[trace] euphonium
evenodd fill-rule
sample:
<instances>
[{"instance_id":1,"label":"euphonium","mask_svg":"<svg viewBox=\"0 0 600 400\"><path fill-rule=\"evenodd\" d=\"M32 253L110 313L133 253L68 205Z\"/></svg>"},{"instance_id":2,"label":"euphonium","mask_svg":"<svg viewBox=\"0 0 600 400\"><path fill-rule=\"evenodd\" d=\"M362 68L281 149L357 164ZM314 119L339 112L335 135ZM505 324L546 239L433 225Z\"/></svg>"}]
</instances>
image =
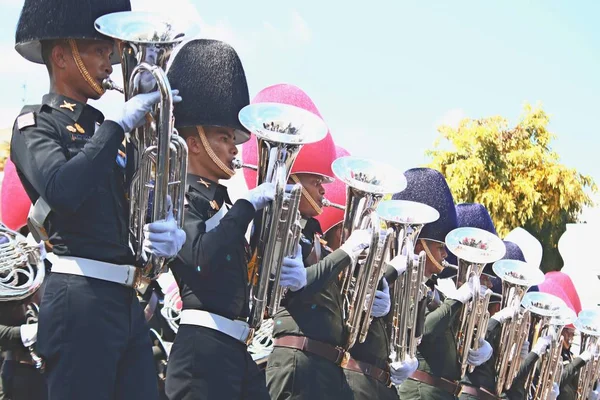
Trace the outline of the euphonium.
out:
<instances>
[{"instance_id":1,"label":"euphonium","mask_svg":"<svg viewBox=\"0 0 600 400\"><path fill-rule=\"evenodd\" d=\"M166 218L169 212L168 195L172 200L172 211L179 227L183 225L183 213L186 175L187 171L187 145L174 128L173 111L173 98L170 85L165 72L168 61L175 47L185 39L189 38L196 32L192 26L174 23L157 14L141 12L119 12L102 16L95 21L97 31L116 40L121 57L124 86L121 91L109 78L103 82L104 89L116 89L124 93L126 101L139 93L152 92L157 86L161 96L161 100L146 117L146 124L132 132L129 140L136 150L136 166L130 188L130 240L136 253L136 265L142 266L142 275L148 279L155 279L166 270L166 259L146 254L141 246L144 238L143 228L145 224Z\"/></svg>"},{"instance_id":2,"label":"euphonium","mask_svg":"<svg viewBox=\"0 0 600 400\"><path fill-rule=\"evenodd\" d=\"M503 323L500 339L495 369L497 374L496 393L499 397L504 390L506 382L510 386L512 379L508 374L510 364L518 362L522 344L524 340L525 332L522 327L526 319L521 311L520 305L528 289L532 286L539 284L545 279L542 272L524 262L516 260L499 260L493 264L493 271L502 281L502 296L501 309L512 307L515 311L514 315Z\"/></svg>"},{"instance_id":3,"label":"euphonium","mask_svg":"<svg viewBox=\"0 0 600 400\"><path fill-rule=\"evenodd\" d=\"M350 156L339 158L332 163L332 169L337 178L347 185L347 194L344 219L342 226L342 243L348 238L354 229L370 229L372 233L372 238L366 258L355 275L356 262L349 266L344 272L342 280L342 296L344 300L345 321L349 333L345 348L351 348L359 337L363 342L371 322L371 310L378 284L382 277L381 266L391 238L388 238L388 231L382 234L380 221L375 210L384 195L400 192L406 188L406 180L402 172L383 164Z\"/></svg>"},{"instance_id":4,"label":"euphonium","mask_svg":"<svg viewBox=\"0 0 600 400\"><path fill-rule=\"evenodd\" d=\"M474 280L474 288L472 300L463 305L458 322L458 328L456 334L457 352L461 369L461 377L467 372L468 365L467 361L469 349L477 349L479 340L485 334L489 317L488 306L490 297L492 293L489 289L481 293L480 277L486 264L497 261L504 256L506 249L503 242L495 235L484 230L476 228L465 227L455 229L446 236L445 241L447 248L458 258L458 267L456 279L456 287L458 288L470 280Z\"/></svg>"},{"instance_id":5,"label":"euphonium","mask_svg":"<svg viewBox=\"0 0 600 400\"><path fill-rule=\"evenodd\" d=\"M592 358L580 369L577 393L577 398L582 400L587 398L595 383L600 377L600 310L595 309L593 310L584 310L580 312L578 317L574 324L575 328L581 333L581 351L587 350L592 354Z\"/></svg>"},{"instance_id":6,"label":"euphonium","mask_svg":"<svg viewBox=\"0 0 600 400\"><path fill-rule=\"evenodd\" d=\"M290 190L286 190L287 184L292 166L303 144L318 142L325 137L328 129L324 121L313 113L291 105L275 103L256 103L244 107L239 114L239 121L258 138L258 149L257 186L267 181L275 184L275 196L273 202L265 207L259 214L260 229L255 229L251 239L255 253L252 261L257 265L255 276L251 278L251 305L249 324L252 329L259 329L267 309L267 315L272 316L277 312L283 292L279 286L283 257L294 257L301 235L300 214L298 210L302 189L300 184L293 185Z\"/></svg>"},{"instance_id":7,"label":"euphonium","mask_svg":"<svg viewBox=\"0 0 600 400\"><path fill-rule=\"evenodd\" d=\"M576 318L576 313L565 305L560 308L559 313L550 320L547 334L552 335L552 341L547 350L542 356L539 361L540 365L539 373L532 387L533 391L533 400L543 400L547 399L554 382L560 383L562 368L562 358L561 354L562 348L562 331L565 325L571 324Z\"/></svg>"},{"instance_id":8,"label":"euphonium","mask_svg":"<svg viewBox=\"0 0 600 400\"><path fill-rule=\"evenodd\" d=\"M38 245L31 245L27 243L26 238L17 232L10 229L0 223L0 302L20 301L26 299L37 291L42 284L45 276L45 268L43 259L41 257L40 249Z\"/></svg>"},{"instance_id":9,"label":"euphonium","mask_svg":"<svg viewBox=\"0 0 600 400\"><path fill-rule=\"evenodd\" d=\"M566 304L558 297L547 293L537 292L529 292L524 297L521 304L528 312L530 316L530 323L528 331L526 335L533 347L539 338L549 335L554 335L555 326L551 324L562 319L561 311L567 308ZM534 379L540 362L539 360L529 373L526 380L525 387L526 392L531 391ZM554 342L539 359L543 359L549 357ZM510 369L513 379L516 375L518 370L511 365ZM556 316L559 319L553 321Z\"/></svg>"},{"instance_id":10,"label":"euphonium","mask_svg":"<svg viewBox=\"0 0 600 400\"><path fill-rule=\"evenodd\" d=\"M390 235L391 239L387 258L391 259L402 253L406 256L406 272L396 280L393 287L391 315L392 319L390 339L392 348L393 361L404 361L407 353L411 358L415 356L418 343L422 334L422 321L419 321L419 308L427 292L427 288L424 283L426 255L423 250L418 256L414 254L415 243L424 225L436 221L439 217L439 212L432 207L421 203L401 200L382 201L377 208L377 212L381 220L385 222L386 228L391 229Z\"/></svg>"}]
</instances>

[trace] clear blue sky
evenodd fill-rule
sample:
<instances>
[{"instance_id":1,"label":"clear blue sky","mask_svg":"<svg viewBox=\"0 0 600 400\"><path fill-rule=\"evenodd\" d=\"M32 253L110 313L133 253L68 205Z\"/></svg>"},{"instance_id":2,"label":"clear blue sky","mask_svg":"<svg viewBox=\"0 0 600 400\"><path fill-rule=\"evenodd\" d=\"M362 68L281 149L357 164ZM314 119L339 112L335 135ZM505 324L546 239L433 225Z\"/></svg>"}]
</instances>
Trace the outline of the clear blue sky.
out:
<instances>
[{"instance_id":1,"label":"clear blue sky","mask_svg":"<svg viewBox=\"0 0 600 400\"><path fill-rule=\"evenodd\" d=\"M424 152L437 137L436 126L443 121L452 121L461 116L476 118L500 114L515 122L525 102L541 102L551 117L551 129L558 137L553 146L565 164L592 176L600 183L599 143L597 117L600 104L600 1L582 1L389 1L363 2L308 0L297 2L271 1L237 2L185 0L131 0L134 8L152 9L167 4L171 7L166 12L200 19L205 35L230 42L239 52L245 67L252 96L265 86L286 81L301 87L313 98L330 128L336 142L356 155L385 160L402 170L426 163ZM0 93L0 127L9 126L23 101L34 102L48 89L44 68L22 61L13 48L15 27L22 1L0 0L3 12L0 16L0 47L4 61L0 69L3 89ZM99 107L105 109L118 106L120 97L112 95L101 101Z\"/></svg>"}]
</instances>

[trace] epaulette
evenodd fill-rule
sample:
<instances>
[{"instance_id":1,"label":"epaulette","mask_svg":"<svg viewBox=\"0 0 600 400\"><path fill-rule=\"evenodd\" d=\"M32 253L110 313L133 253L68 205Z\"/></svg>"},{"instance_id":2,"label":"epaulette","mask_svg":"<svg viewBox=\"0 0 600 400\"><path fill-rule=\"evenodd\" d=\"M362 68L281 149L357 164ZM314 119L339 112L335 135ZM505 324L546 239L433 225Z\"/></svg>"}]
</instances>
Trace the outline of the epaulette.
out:
<instances>
[{"instance_id":1,"label":"epaulette","mask_svg":"<svg viewBox=\"0 0 600 400\"><path fill-rule=\"evenodd\" d=\"M17 127L20 131L21 130L28 127L37 125L36 124L36 116L35 112L31 111L26 113L22 114L17 117Z\"/></svg>"}]
</instances>

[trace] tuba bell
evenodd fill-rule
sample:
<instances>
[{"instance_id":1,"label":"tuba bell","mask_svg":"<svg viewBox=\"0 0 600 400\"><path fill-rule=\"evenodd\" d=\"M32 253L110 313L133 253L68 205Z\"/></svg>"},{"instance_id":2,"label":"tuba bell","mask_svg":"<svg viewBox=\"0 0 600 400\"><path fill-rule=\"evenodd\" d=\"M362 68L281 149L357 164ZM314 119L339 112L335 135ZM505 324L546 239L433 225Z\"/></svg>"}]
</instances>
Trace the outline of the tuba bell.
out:
<instances>
[{"instance_id":1,"label":"tuba bell","mask_svg":"<svg viewBox=\"0 0 600 400\"><path fill-rule=\"evenodd\" d=\"M257 136L258 150L257 185L266 182L275 183L275 196L273 202L265 207L258 215L250 242L254 248L253 263L257 266L250 280L251 286L251 309L248 323L252 329L259 329L265 315L271 317L278 311L283 291L279 286L283 257L294 257L301 235L300 214L298 210L302 191L301 184L295 184L288 191L287 184L292 166L303 145L319 141L326 136L328 129L324 121L313 113L291 105L275 103L256 103L244 107L239 114L239 120L246 128Z\"/></svg>"},{"instance_id":2,"label":"tuba bell","mask_svg":"<svg viewBox=\"0 0 600 400\"><path fill-rule=\"evenodd\" d=\"M371 322L371 310L378 284L382 277L382 265L384 257L391 242L390 229L382 233L380 219L375 211L378 205L385 195L399 192L405 189L407 184L403 173L384 164L351 156L337 158L332 164L332 169L337 178L347 185L347 194L344 219L342 225L342 243L349 237L354 229L370 229L372 236L370 246L365 259L352 264L344 271L342 281L342 297L344 301L345 321L348 332L348 336L345 348L349 349L354 345L357 339L364 341ZM355 276L357 263L362 263Z\"/></svg>"},{"instance_id":3,"label":"tuba bell","mask_svg":"<svg viewBox=\"0 0 600 400\"><path fill-rule=\"evenodd\" d=\"M144 236L143 228L145 224L166 218L169 212L168 195L172 200L172 213L180 228L183 224L185 182L187 171L187 145L174 128L173 109L173 98L170 85L165 72L171 55L177 45L195 34L195 28L191 25L171 21L158 14L128 11L104 15L95 21L96 30L116 41L120 53L124 84L123 90L108 78L103 83L104 89L115 89L123 93L126 101L139 93L151 92L157 87L162 99L146 116L146 123L132 132L129 140L136 151L135 170L130 185L130 211L129 216L130 242L135 252L137 265L142 267L142 277L155 280L167 268L165 258L146 254L142 247Z\"/></svg>"},{"instance_id":4,"label":"tuba bell","mask_svg":"<svg viewBox=\"0 0 600 400\"><path fill-rule=\"evenodd\" d=\"M574 323L575 328L581 333L581 344L580 349L589 351L593 356L580 370L577 391L577 399L582 400L587 398L595 383L600 377L600 311L596 309L591 309L587 310L583 310L579 313L578 317Z\"/></svg>"},{"instance_id":5,"label":"tuba bell","mask_svg":"<svg viewBox=\"0 0 600 400\"><path fill-rule=\"evenodd\" d=\"M457 351L461 368L461 377L466 374L468 366L467 358L470 348L477 350L479 338L484 337L486 331L489 318L488 306L492 291L488 289L482 294L480 290L480 277L486 264L497 261L503 257L506 251L504 243L497 236L482 229L468 227L453 229L445 238L446 247L458 258L458 266L456 280L456 287L458 288L470 280L474 280L474 290L472 300L463 306L459 317L456 335Z\"/></svg>"},{"instance_id":6,"label":"tuba bell","mask_svg":"<svg viewBox=\"0 0 600 400\"><path fill-rule=\"evenodd\" d=\"M545 279L542 272L524 262L516 260L499 260L493 264L493 271L502 281L502 297L501 308L514 307L515 313L503 324L499 343L503 344L499 348L495 366L497 379L496 384L496 393L499 397L504 390L507 383L510 388L512 380L508 373L510 364L519 362L520 352L528 328L527 319L521 310L520 305L528 289L532 286L539 284Z\"/></svg>"},{"instance_id":7,"label":"tuba bell","mask_svg":"<svg viewBox=\"0 0 600 400\"><path fill-rule=\"evenodd\" d=\"M387 256L389 260L400 254L406 254L406 272L394 282L392 299L390 337L392 347L393 361L404 361L407 353L411 358L415 356L418 343L422 334L422 326L423 320L418 319L422 315L420 307L424 305L422 301L428 290L424 283L426 255L423 250L418 256L414 254L415 243L424 225L436 221L439 217L439 212L432 207L421 203L402 200L391 200L381 202L377 209L377 213L390 230L391 242Z\"/></svg>"}]
</instances>

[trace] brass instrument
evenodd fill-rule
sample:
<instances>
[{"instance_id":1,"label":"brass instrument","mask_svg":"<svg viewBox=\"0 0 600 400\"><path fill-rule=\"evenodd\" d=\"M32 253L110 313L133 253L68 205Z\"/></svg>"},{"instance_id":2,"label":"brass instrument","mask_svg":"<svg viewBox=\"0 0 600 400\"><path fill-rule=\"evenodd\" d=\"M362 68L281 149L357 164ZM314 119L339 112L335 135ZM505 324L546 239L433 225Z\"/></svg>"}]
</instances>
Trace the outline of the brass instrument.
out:
<instances>
[{"instance_id":1,"label":"brass instrument","mask_svg":"<svg viewBox=\"0 0 600 400\"><path fill-rule=\"evenodd\" d=\"M574 323L575 328L581 333L581 351L587 350L592 354L592 358L579 370L579 378L577 392L577 398L582 400L587 398L595 383L600 377L600 310L594 309L582 310Z\"/></svg>"},{"instance_id":2,"label":"brass instrument","mask_svg":"<svg viewBox=\"0 0 600 400\"><path fill-rule=\"evenodd\" d=\"M45 267L40 248L38 245L30 245L24 236L0 223L0 302L8 302L24 300L34 294L41 286L45 277Z\"/></svg>"},{"instance_id":3,"label":"brass instrument","mask_svg":"<svg viewBox=\"0 0 600 400\"><path fill-rule=\"evenodd\" d=\"M144 278L155 279L167 269L165 258L145 254L142 245L144 238L143 228L145 224L166 218L169 212L168 195L172 200L172 213L179 227L183 225L185 183L187 168L187 145L174 128L173 109L173 98L170 85L165 72L170 56L177 45L196 34L192 26L182 23L178 24L166 19L162 15L143 12L119 12L102 16L95 21L95 28L101 33L116 40L119 49L124 80L124 86L121 91L108 77L103 83L104 89L115 89L124 93L126 101L139 93L152 92L157 86L162 99L147 115L145 124L131 132L129 139L137 151L136 169L130 187L130 242L136 253L136 265L142 266L142 274Z\"/></svg>"},{"instance_id":4,"label":"brass instrument","mask_svg":"<svg viewBox=\"0 0 600 400\"><path fill-rule=\"evenodd\" d=\"M454 229L446 236L445 241L447 248L458 258L458 267L456 281L457 288L471 280L474 281L474 290L472 300L463 305L458 322L458 329L456 334L457 352L461 369L461 377L466 374L468 366L467 362L469 349L478 349L478 338L486 333L489 316L488 306L491 293L489 289L481 293L480 277L484 267L487 263L494 262L502 258L506 251L504 244L497 236L482 229L467 227Z\"/></svg>"},{"instance_id":5,"label":"brass instrument","mask_svg":"<svg viewBox=\"0 0 600 400\"><path fill-rule=\"evenodd\" d=\"M554 331L557 329L558 325L552 325L552 322L560 321L563 317L560 311L567 308L564 302L556 296L547 293L537 292L530 292L525 294L521 303L530 317L530 325L526 335L533 347L539 338L546 336L550 334L554 335ZM540 359L529 373L526 380L525 387L526 391L530 391L536 374L538 365L540 365ZM540 356L541 360L550 356L551 344L544 354ZM517 374L518 370L511 365L510 369L513 377ZM553 321L554 317L558 317L557 319Z\"/></svg>"},{"instance_id":6,"label":"brass instrument","mask_svg":"<svg viewBox=\"0 0 600 400\"><path fill-rule=\"evenodd\" d=\"M345 210L345 206L340 204L334 203L330 201L326 198L323 198L322 201L322 206L325 207L330 207L342 210Z\"/></svg>"},{"instance_id":7,"label":"brass instrument","mask_svg":"<svg viewBox=\"0 0 600 400\"><path fill-rule=\"evenodd\" d=\"M392 361L404 361L407 354L411 357L415 357L418 344L422 335L422 327L419 320L419 307L428 290L424 283L426 254L423 250L418 256L414 254L415 243L424 225L436 221L439 217L439 212L432 207L421 203L401 200L389 200L380 203L377 210L380 219L384 221L387 229L391 229L391 241L387 259L391 259L403 253L406 257L406 272L396 280L393 287L391 315L392 319L390 338L392 346Z\"/></svg>"},{"instance_id":8,"label":"brass instrument","mask_svg":"<svg viewBox=\"0 0 600 400\"><path fill-rule=\"evenodd\" d=\"M344 272L342 279L342 296L344 300L345 322L349 332L345 348L350 349L360 337L363 342L371 322L371 309L375 296L376 289L382 277L381 267L386 253L391 241L389 230L382 234L380 220L375 210L384 195L400 192L405 189L407 184L403 173L389 166L368 160L347 156L336 159L332 164L332 169L337 178L347 185L347 193L344 220L342 226L342 243L348 238L354 229L370 229L372 233L372 239L365 259L361 260L361 266L356 272L356 263L352 263Z\"/></svg>"},{"instance_id":9,"label":"brass instrument","mask_svg":"<svg viewBox=\"0 0 600 400\"><path fill-rule=\"evenodd\" d=\"M275 196L273 202L265 207L259 214L261 228L254 231L251 240L255 247L256 279L251 279L251 307L248 325L255 330L260 327L266 312L267 316L272 316L278 311L283 291L279 286L282 262L284 257L294 257L301 235L300 214L298 210L302 189L300 184L294 184L290 190L286 190L287 184L292 166L303 144L316 142L324 138L328 130L323 120L309 111L290 105L275 103L256 103L244 107L239 114L239 120L246 128L257 136L259 153L258 157L257 186L266 181L275 184Z\"/></svg>"},{"instance_id":10,"label":"brass instrument","mask_svg":"<svg viewBox=\"0 0 600 400\"><path fill-rule=\"evenodd\" d=\"M512 308L516 311L503 325L499 342L502 346L499 346L495 365L497 377L496 386L496 393L499 397L505 389L505 384L511 385L513 377L509 375L509 365L519 363L520 351L528 329L527 320L520 306L524 296L530 287L541 283L544 279L543 273L538 269L531 266L524 262L516 260L499 260L493 264L493 271L502 281L502 296L501 309Z\"/></svg>"},{"instance_id":11,"label":"brass instrument","mask_svg":"<svg viewBox=\"0 0 600 400\"><path fill-rule=\"evenodd\" d=\"M562 368L562 358L561 354L562 348L562 331L565 325L571 324L576 318L576 313L565 305L560 308L559 313L550 320L547 334L552 335L552 341L548 348L539 360L540 368L538 376L531 388L533 391L533 400L543 400L547 399L554 382L560 383Z\"/></svg>"}]
</instances>

